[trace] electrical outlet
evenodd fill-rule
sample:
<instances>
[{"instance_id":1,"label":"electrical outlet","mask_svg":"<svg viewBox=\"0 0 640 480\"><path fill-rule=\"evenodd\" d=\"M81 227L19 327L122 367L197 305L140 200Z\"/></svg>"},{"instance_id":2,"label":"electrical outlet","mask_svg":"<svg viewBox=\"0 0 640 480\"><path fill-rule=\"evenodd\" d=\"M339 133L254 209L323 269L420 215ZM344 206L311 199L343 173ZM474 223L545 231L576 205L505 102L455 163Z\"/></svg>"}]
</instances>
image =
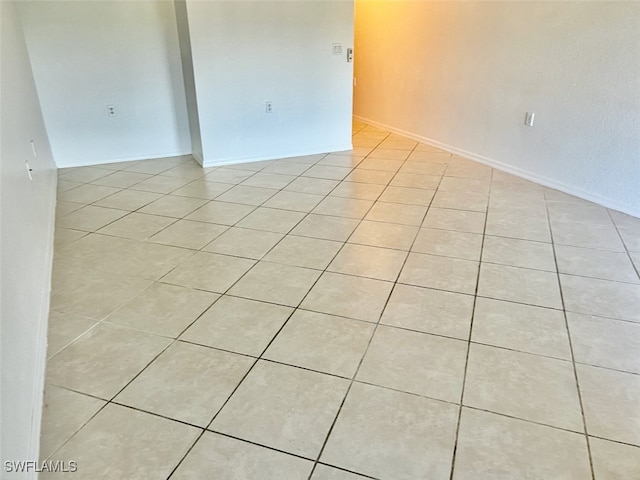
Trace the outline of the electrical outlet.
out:
<instances>
[{"instance_id":1,"label":"electrical outlet","mask_svg":"<svg viewBox=\"0 0 640 480\"><path fill-rule=\"evenodd\" d=\"M527 126L533 126L534 124L535 113L530 112L526 112L525 117L524 125Z\"/></svg>"},{"instance_id":2,"label":"electrical outlet","mask_svg":"<svg viewBox=\"0 0 640 480\"><path fill-rule=\"evenodd\" d=\"M113 117L116 116L116 111L115 106L111 105L107 105L106 107L107 109L107 113L109 117Z\"/></svg>"},{"instance_id":3,"label":"electrical outlet","mask_svg":"<svg viewBox=\"0 0 640 480\"><path fill-rule=\"evenodd\" d=\"M269 114L273 112L273 108L272 101L266 101L265 104L265 113Z\"/></svg>"},{"instance_id":4,"label":"electrical outlet","mask_svg":"<svg viewBox=\"0 0 640 480\"><path fill-rule=\"evenodd\" d=\"M334 43L332 46L332 51L333 55L341 55L343 50L342 45L341 43Z\"/></svg>"}]
</instances>

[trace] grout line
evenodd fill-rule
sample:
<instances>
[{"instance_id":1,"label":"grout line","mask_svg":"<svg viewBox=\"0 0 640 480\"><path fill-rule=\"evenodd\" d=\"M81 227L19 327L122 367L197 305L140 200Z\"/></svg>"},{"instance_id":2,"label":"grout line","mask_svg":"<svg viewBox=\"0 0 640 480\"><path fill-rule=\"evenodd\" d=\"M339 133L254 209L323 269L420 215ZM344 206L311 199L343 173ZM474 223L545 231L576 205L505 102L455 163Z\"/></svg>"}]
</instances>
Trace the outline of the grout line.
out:
<instances>
[{"instance_id":1,"label":"grout line","mask_svg":"<svg viewBox=\"0 0 640 480\"><path fill-rule=\"evenodd\" d=\"M576 364L574 349L566 311L565 302L561 279L558 266L556 247L553 238L553 230L549 214L549 208L547 203L547 210L548 226L550 233L552 242L552 246L557 273L557 285L560 295L566 331L568 338L576 390L578 398L584 433L591 475L591 480L596 480L592 454L586 420L584 404Z\"/></svg>"},{"instance_id":2,"label":"grout line","mask_svg":"<svg viewBox=\"0 0 640 480\"><path fill-rule=\"evenodd\" d=\"M482 259L484 252L484 244L486 236L487 223L488 219L488 211L484 219L483 231L480 252L480 257L478 260L478 269L476 279L475 291L472 309L472 315L470 320L469 331L467 342L467 348L463 373L463 381L460 396L460 400L454 440L454 444L451 461L450 474L449 479L453 480L454 476L458 446L464 397L469 363L470 352L471 348L476 306L478 295L478 291L480 283L480 277L482 265ZM490 186L493 178L493 168L490 170ZM491 186L489 187L488 197L490 202L491 192Z\"/></svg>"}]
</instances>

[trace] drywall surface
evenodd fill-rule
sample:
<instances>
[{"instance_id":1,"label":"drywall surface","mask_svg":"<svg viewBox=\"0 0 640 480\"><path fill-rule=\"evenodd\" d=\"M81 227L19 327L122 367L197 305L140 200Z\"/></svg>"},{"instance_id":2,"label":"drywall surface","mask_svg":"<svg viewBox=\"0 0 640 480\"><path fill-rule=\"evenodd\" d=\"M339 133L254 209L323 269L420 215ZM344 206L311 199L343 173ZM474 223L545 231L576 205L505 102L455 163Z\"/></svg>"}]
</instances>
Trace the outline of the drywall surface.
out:
<instances>
[{"instance_id":1,"label":"drywall surface","mask_svg":"<svg viewBox=\"0 0 640 480\"><path fill-rule=\"evenodd\" d=\"M135 159L190 154L191 146L174 7L170 1L119 1L99 0L95 1L38 1L20 2L20 12L43 112L55 159L59 167L94 164ZM107 104L115 107L116 115L111 117L107 113Z\"/></svg>"},{"instance_id":2,"label":"drywall surface","mask_svg":"<svg viewBox=\"0 0 640 480\"><path fill-rule=\"evenodd\" d=\"M351 148L352 80L353 64L346 61L347 48L353 47L353 1L312 0L308 1L202 1L186 0L204 164L211 165L292 156ZM342 43L343 54L333 55L333 43ZM266 113L266 101L272 102L272 113Z\"/></svg>"},{"instance_id":3,"label":"drywall surface","mask_svg":"<svg viewBox=\"0 0 640 480\"><path fill-rule=\"evenodd\" d=\"M175 0L174 4L182 64L182 68L184 80L184 86L187 106L192 155L201 163L203 162L202 157L202 145L197 102L197 94L195 88L195 82L193 70L190 35L186 6L185 0Z\"/></svg>"},{"instance_id":4,"label":"drywall surface","mask_svg":"<svg viewBox=\"0 0 640 480\"><path fill-rule=\"evenodd\" d=\"M640 2L431 2L356 0L355 115L496 166L624 211L640 216L640 28ZM534 127L523 126L526 111L536 113Z\"/></svg>"},{"instance_id":5,"label":"drywall surface","mask_svg":"<svg viewBox=\"0 0 640 480\"><path fill-rule=\"evenodd\" d=\"M56 173L42 117L25 44L14 2L2 1L0 5L2 66L0 85L1 114L0 185L0 362L1 369L0 408L2 472L5 472L5 461L38 460L40 423L45 369L47 319L48 315L53 242ZM12 478L36 478L35 472L29 474L6 474ZM31 162L33 181L29 181L25 160ZM31 139L35 144L37 159L32 152Z\"/></svg>"}]
</instances>

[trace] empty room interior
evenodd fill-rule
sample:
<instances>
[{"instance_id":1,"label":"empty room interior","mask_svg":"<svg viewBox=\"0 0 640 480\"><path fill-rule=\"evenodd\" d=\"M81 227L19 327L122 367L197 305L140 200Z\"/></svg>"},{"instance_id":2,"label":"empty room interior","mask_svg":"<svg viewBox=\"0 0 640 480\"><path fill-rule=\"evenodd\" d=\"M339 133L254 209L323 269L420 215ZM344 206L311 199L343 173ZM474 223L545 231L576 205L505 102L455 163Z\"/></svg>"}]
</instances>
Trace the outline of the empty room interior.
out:
<instances>
[{"instance_id":1,"label":"empty room interior","mask_svg":"<svg viewBox=\"0 0 640 480\"><path fill-rule=\"evenodd\" d=\"M640 2L580 1L243 0L37 1L1 1L1 74L1 478L286 480L640 480Z\"/></svg>"}]
</instances>

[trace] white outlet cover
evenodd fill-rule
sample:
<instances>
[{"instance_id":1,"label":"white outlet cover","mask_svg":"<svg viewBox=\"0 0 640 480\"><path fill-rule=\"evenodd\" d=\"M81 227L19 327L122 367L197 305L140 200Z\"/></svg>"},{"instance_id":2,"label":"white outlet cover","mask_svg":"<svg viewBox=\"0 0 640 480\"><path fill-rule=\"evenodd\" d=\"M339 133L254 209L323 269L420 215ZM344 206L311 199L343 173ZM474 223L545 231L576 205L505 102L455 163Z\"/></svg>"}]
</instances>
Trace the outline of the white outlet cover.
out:
<instances>
[{"instance_id":1,"label":"white outlet cover","mask_svg":"<svg viewBox=\"0 0 640 480\"><path fill-rule=\"evenodd\" d=\"M342 53L342 44L340 43L334 43L333 46L332 51L333 55L341 55Z\"/></svg>"}]
</instances>

